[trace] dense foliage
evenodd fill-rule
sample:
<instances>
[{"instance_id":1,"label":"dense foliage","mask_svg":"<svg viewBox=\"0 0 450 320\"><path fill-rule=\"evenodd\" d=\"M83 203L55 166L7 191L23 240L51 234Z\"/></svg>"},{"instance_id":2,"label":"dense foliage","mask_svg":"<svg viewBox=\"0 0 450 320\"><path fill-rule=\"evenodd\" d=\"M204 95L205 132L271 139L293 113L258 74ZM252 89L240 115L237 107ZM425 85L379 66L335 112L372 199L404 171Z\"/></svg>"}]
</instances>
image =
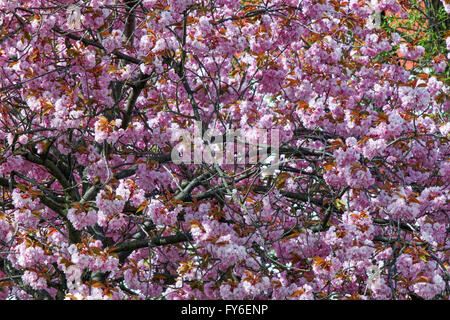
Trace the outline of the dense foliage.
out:
<instances>
[{"instance_id":1,"label":"dense foliage","mask_svg":"<svg viewBox=\"0 0 450 320\"><path fill-rule=\"evenodd\" d=\"M0 298L33 299L449 299L449 186L450 178L449 67L448 1L391 0L203 0L0 0ZM239 130L246 143L223 139L226 148L242 145L247 161L221 161L219 141ZM249 153L255 145L270 144L269 152L250 162ZM200 157L193 162L173 160L194 150L216 157Z\"/></svg>"}]
</instances>

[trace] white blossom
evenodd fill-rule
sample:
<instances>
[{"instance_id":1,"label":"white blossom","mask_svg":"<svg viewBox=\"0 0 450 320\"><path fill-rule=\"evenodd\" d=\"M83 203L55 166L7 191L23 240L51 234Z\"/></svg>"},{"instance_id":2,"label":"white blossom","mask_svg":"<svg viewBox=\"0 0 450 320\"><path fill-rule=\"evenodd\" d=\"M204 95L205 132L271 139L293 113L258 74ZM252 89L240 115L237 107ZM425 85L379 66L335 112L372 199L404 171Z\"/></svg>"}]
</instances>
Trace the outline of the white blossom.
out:
<instances>
[{"instance_id":1,"label":"white blossom","mask_svg":"<svg viewBox=\"0 0 450 320\"><path fill-rule=\"evenodd\" d=\"M69 28L74 29L79 29L81 26L81 10L79 6L75 5L70 5L67 9L68 18L67 20L67 24Z\"/></svg>"}]
</instances>

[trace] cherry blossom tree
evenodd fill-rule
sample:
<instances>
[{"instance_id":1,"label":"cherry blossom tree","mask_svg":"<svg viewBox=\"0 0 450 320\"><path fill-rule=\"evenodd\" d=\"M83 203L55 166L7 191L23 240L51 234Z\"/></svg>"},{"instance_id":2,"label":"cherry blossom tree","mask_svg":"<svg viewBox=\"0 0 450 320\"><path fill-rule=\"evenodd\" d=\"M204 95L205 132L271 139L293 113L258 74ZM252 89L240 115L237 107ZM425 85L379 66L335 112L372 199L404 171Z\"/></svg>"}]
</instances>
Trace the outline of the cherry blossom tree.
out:
<instances>
[{"instance_id":1,"label":"cherry blossom tree","mask_svg":"<svg viewBox=\"0 0 450 320\"><path fill-rule=\"evenodd\" d=\"M399 0L64 0L0 0L0 298L31 299L449 299L449 227L450 137L448 69L450 38L447 30L450 7L448 0L420 6L421 1ZM392 17L407 19L421 15L441 41L433 47L422 32L412 35L395 24ZM244 160L221 161L220 147L232 148L243 145ZM190 156L192 150L203 155L193 161L175 161L174 156ZM227 138L239 131L245 142ZM265 155L258 151L270 144Z\"/></svg>"}]
</instances>

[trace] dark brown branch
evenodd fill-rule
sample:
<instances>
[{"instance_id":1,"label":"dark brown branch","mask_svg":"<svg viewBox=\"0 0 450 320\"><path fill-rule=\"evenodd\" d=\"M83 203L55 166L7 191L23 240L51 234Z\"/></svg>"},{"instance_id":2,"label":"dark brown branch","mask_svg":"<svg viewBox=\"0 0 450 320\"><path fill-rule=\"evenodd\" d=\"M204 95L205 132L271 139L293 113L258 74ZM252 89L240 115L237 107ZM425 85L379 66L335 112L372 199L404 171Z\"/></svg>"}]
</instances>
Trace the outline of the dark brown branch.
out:
<instances>
[{"instance_id":1,"label":"dark brown branch","mask_svg":"<svg viewBox=\"0 0 450 320\"><path fill-rule=\"evenodd\" d=\"M56 32L73 40L80 41L84 44L96 47L106 52L106 50L102 44L96 41L89 39L87 39L77 35L63 30L58 27L53 27L53 29L52 30ZM112 52L117 58L122 59L135 64L140 64L145 62L141 60L125 54L116 49Z\"/></svg>"},{"instance_id":2,"label":"dark brown branch","mask_svg":"<svg viewBox=\"0 0 450 320\"><path fill-rule=\"evenodd\" d=\"M131 116L133 111L135 107L136 102L138 98L145 86L149 78L149 76L144 74L142 74L139 78L135 85L132 87L132 91L127 101L126 110L123 116L123 117L121 128L125 130L128 126L131 120Z\"/></svg>"},{"instance_id":3,"label":"dark brown branch","mask_svg":"<svg viewBox=\"0 0 450 320\"><path fill-rule=\"evenodd\" d=\"M132 240L128 242L122 244L113 250L115 252L119 254L119 260L123 261L135 250L142 248L151 247L155 247L169 245L183 242L192 241L192 236L188 233L184 233L180 232L176 234L168 236L161 237L157 237L150 239L142 239Z\"/></svg>"},{"instance_id":4,"label":"dark brown branch","mask_svg":"<svg viewBox=\"0 0 450 320\"><path fill-rule=\"evenodd\" d=\"M191 199L191 195L190 194L193 189L202 183L202 181L206 179L210 176L210 175L209 171L200 175L195 178L181 191L175 197L175 199L183 201L187 201Z\"/></svg>"}]
</instances>

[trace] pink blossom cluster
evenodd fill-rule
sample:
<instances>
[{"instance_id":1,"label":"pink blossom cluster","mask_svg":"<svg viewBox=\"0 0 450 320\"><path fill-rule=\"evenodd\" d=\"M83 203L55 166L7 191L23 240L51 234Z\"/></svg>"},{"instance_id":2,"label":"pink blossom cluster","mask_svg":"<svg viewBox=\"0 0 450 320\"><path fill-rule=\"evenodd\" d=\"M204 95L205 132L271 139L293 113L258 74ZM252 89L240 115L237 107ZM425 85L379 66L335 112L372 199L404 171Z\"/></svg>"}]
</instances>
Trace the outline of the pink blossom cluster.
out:
<instances>
[{"instance_id":1,"label":"pink blossom cluster","mask_svg":"<svg viewBox=\"0 0 450 320\"><path fill-rule=\"evenodd\" d=\"M415 9L410 1L384 0L360 1L302 0L242 1L144 0L135 5L109 0L58 1L40 0L0 1L3 22L0 37L0 299L232 299L448 299L450 295L448 265L450 150L448 64L450 37L442 37L438 54L403 36L402 30L393 30L375 21L383 11L406 20ZM230 163L207 161L209 150L218 153L223 146L237 152L239 143L224 138L239 130L246 154L261 142L269 153L253 155L254 163L242 163L234 153ZM180 156L201 155L193 161L174 161L175 150ZM278 159L276 170L268 170L268 154ZM441 10L449 11L448 1L441 1ZM271 145L275 131L280 144Z\"/></svg>"}]
</instances>

